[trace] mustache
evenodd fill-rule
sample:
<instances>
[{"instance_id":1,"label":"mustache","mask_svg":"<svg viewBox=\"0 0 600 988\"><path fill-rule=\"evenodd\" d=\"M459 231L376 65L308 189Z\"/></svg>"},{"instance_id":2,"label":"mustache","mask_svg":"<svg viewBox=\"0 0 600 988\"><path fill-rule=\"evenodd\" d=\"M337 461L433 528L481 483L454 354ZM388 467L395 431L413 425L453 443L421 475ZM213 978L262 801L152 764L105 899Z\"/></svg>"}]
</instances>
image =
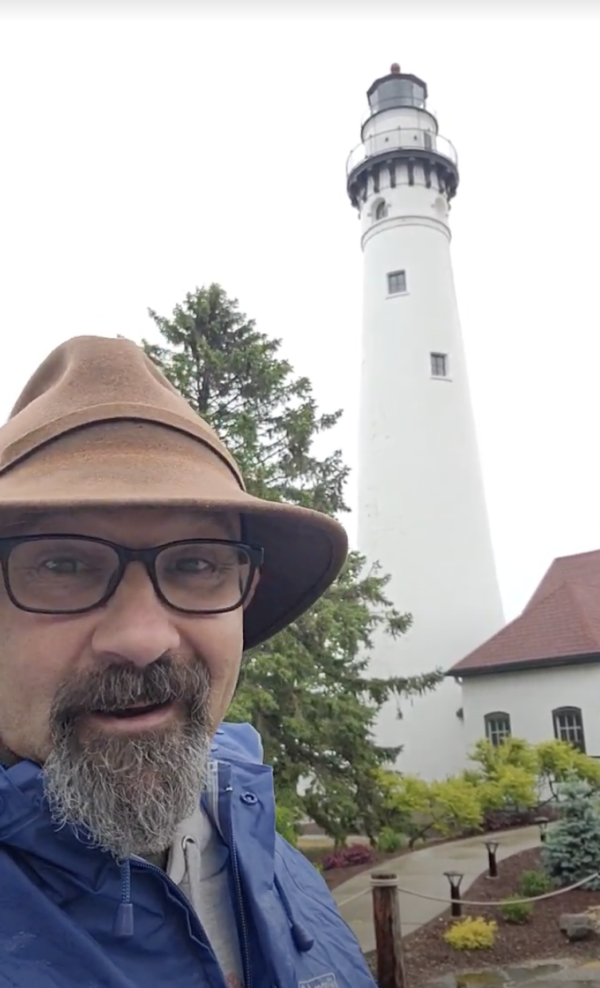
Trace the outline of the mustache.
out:
<instances>
[{"instance_id":1,"label":"mustache","mask_svg":"<svg viewBox=\"0 0 600 988\"><path fill-rule=\"evenodd\" d=\"M210 693L210 675L204 662L199 657L192 661L183 661L169 652L147 666L140 668L131 663L118 663L78 676L62 686L54 697L51 713L51 721L56 725L71 723L83 714L95 712L111 713L135 704L142 705L158 705L173 702L184 703L190 710L199 711L205 706Z\"/></svg>"}]
</instances>

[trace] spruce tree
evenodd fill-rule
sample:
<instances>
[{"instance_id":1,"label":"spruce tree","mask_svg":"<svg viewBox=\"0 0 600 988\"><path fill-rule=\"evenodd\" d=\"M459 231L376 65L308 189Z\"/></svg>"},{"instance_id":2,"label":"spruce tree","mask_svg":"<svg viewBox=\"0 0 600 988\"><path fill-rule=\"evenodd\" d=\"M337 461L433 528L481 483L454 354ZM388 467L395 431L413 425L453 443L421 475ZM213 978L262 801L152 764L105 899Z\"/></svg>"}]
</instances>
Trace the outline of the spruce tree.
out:
<instances>
[{"instance_id":1,"label":"spruce tree","mask_svg":"<svg viewBox=\"0 0 600 988\"><path fill-rule=\"evenodd\" d=\"M561 817L556 826L548 831L542 854L543 865L550 877L559 885L569 885L600 872L600 809L596 795L588 782L574 778L560 786L560 809ZM600 889L600 878L595 878L585 885L588 889Z\"/></svg>"},{"instance_id":2,"label":"spruce tree","mask_svg":"<svg viewBox=\"0 0 600 988\"><path fill-rule=\"evenodd\" d=\"M294 805L299 780L311 779L310 789L301 797L301 808L339 842L351 831L375 837L380 823L374 818L376 770L400 752L401 724L397 748L378 747L372 734L377 713L389 698L401 699L433 689L442 678L439 671L416 677L402 677L402 634L410 627L410 617L397 611L386 597L387 574L381 574L376 560L367 562L357 553L351 553L342 574L321 600L307 613L271 640L248 653L229 718L250 721L262 734L266 759L273 767L279 801ZM347 510L344 493L348 470L338 449L321 458L314 452L314 440L338 423L341 412L320 413L308 378L296 376L289 362L280 356L280 342L263 335L218 284L189 293L168 319L149 310L162 339L160 345L144 341L145 350L189 402L214 428L239 462L251 493L273 500L289 502L339 516ZM398 675L387 679L370 678L368 671L373 634L379 627L398 641Z\"/></svg>"}]
</instances>

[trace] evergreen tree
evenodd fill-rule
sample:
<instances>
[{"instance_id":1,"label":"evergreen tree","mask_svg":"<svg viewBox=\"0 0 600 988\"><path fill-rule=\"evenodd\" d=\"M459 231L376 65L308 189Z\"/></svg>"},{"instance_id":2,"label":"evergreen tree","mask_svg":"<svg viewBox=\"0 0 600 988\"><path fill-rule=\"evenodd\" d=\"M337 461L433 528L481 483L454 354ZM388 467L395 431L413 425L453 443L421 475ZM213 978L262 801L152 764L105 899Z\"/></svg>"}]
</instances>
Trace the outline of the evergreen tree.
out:
<instances>
[{"instance_id":1,"label":"evergreen tree","mask_svg":"<svg viewBox=\"0 0 600 988\"><path fill-rule=\"evenodd\" d=\"M544 867L552 879L559 885L570 885L596 873L600 873L600 811L596 795L588 781L573 778L560 787L560 804L561 818L556 826L548 831L542 854ZM588 882L585 887L592 889L600 889L600 877Z\"/></svg>"},{"instance_id":2,"label":"evergreen tree","mask_svg":"<svg viewBox=\"0 0 600 988\"><path fill-rule=\"evenodd\" d=\"M398 639L410 626L410 616L398 613L385 595L387 579L374 561L369 572L361 555L352 552L340 577L311 611L266 643L247 654L237 694L228 717L253 723L263 737L266 760L273 765L278 799L294 807L298 783L303 779L312 780L300 807L338 841L354 830L375 837L380 824L375 813L377 768L395 757L401 748L381 749L371 735L378 711L389 698L401 699L433 689L441 679L440 671L417 677L372 678L367 674L373 634L378 627ZM189 293L168 319L149 310L162 338L160 345L143 342L145 350L195 409L210 422L240 464L250 492L267 499L283 501L337 515L345 512L344 491L348 471L338 450L320 459L314 452L314 439L338 423L341 412L319 413L308 378L295 376L291 365L279 356L280 342L262 335L218 284ZM398 666L401 671L401 644L398 650Z\"/></svg>"}]
</instances>

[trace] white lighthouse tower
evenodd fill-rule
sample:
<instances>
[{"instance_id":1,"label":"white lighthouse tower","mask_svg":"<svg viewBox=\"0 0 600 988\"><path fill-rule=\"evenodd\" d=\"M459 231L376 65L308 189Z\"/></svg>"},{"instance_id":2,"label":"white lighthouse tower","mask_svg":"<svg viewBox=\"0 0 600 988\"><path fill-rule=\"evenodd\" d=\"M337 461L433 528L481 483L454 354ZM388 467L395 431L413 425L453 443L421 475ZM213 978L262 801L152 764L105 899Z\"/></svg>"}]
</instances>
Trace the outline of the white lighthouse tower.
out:
<instances>
[{"instance_id":1,"label":"white lighthouse tower","mask_svg":"<svg viewBox=\"0 0 600 988\"><path fill-rule=\"evenodd\" d=\"M358 486L358 538L360 551L392 577L387 592L398 609L413 615L413 628L397 641L382 635L374 640L372 675L416 675L441 667L445 670L503 627L503 614L492 548L451 263L449 209L460 182L455 148L439 134L437 119L427 107L427 87L423 81L393 65L389 74L376 80L368 91L369 113L362 127L360 144L350 155L347 168L347 192L360 217L364 268L363 307L363 349ZM377 740L386 746L403 745L397 768L429 779L441 778L465 765L460 688L447 679L431 694L403 702L401 720L392 702L381 713Z\"/></svg>"}]
</instances>

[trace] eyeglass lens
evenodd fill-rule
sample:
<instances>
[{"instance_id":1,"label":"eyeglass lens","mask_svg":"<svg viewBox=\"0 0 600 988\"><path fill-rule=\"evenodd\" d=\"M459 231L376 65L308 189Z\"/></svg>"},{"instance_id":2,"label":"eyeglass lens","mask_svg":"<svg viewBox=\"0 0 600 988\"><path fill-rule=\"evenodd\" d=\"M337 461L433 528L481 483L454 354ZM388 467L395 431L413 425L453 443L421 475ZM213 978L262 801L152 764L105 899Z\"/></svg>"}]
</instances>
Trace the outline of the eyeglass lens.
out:
<instances>
[{"instance_id":1,"label":"eyeglass lens","mask_svg":"<svg viewBox=\"0 0 600 988\"><path fill-rule=\"evenodd\" d=\"M67 613L92 607L101 601L112 587L121 567L119 555L115 549L101 542L51 537L16 543L9 555L7 574L11 591L17 603L29 609ZM215 542L189 542L164 546L156 556L155 565L156 580L161 593L169 604L181 610L219 612L237 607L246 592L251 569L251 561L247 551L235 545Z\"/></svg>"}]
</instances>

